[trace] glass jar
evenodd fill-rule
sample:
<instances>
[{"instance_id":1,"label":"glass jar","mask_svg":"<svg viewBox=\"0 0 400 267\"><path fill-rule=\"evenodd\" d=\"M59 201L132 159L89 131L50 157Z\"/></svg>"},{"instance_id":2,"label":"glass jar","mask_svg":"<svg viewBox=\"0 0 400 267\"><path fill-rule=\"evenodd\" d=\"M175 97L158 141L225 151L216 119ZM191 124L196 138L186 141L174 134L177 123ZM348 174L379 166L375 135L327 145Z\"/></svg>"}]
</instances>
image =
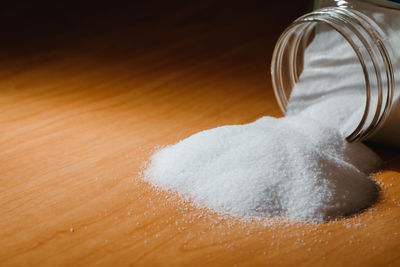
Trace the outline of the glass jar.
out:
<instances>
[{"instance_id":1,"label":"glass jar","mask_svg":"<svg viewBox=\"0 0 400 267\"><path fill-rule=\"evenodd\" d=\"M371 0L363 1L322 0L315 3L315 10L295 20L282 34L277 42L273 55L271 65L272 82L276 98L283 112L297 113L304 109L316 99L331 94L337 94L349 87L354 87L362 88L362 102L353 104L362 106L362 111L354 120L354 124L347 128L344 134L349 142L372 139L400 146L400 110L399 97L400 91L398 87L400 75L400 1ZM331 88L307 96L312 100L303 101L297 109L288 110L288 106L293 98L293 89L301 87L298 84L307 79L312 80L321 87ZM360 75L355 75L354 62L356 62ZM351 50L352 59L349 53L344 53L344 46ZM342 109L339 101L335 109Z\"/></svg>"}]
</instances>

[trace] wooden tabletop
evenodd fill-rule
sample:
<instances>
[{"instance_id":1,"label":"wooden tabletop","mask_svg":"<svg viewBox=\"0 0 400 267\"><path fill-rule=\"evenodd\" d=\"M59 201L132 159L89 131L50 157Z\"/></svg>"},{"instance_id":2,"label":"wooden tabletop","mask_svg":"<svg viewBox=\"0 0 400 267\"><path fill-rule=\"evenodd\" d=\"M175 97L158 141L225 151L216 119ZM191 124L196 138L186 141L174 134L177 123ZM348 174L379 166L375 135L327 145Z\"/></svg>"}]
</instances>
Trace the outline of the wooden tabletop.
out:
<instances>
[{"instance_id":1,"label":"wooden tabletop","mask_svg":"<svg viewBox=\"0 0 400 267\"><path fill-rule=\"evenodd\" d=\"M284 4L215 2L209 1L171 5L164 3L99 5L95 8L90 4L53 4L49 1L34 6L27 2L6 6L0 11L1 38L0 51L0 266L47 266L127 266L245 266L278 265L353 266L400 265L400 153L397 149L372 145L385 161L382 171L375 176L382 190L379 202L366 211L354 217L328 223L289 223L283 220L247 220L222 216L206 210L198 210L172 193L158 190L141 180L140 172L151 153L159 146L171 144L202 130L222 125L248 123L264 115L282 116L273 96L268 69L273 46L279 34L289 22L306 10L306 1L297 1L289 10Z\"/></svg>"}]
</instances>

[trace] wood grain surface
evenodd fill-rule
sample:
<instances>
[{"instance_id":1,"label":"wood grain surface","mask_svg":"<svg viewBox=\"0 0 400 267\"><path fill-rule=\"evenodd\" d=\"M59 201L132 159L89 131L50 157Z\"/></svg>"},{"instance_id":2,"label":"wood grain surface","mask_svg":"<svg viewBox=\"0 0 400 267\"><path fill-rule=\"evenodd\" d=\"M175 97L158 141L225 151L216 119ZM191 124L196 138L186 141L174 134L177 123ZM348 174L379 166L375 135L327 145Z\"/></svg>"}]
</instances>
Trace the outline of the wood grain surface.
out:
<instances>
[{"instance_id":1,"label":"wood grain surface","mask_svg":"<svg viewBox=\"0 0 400 267\"><path fill-rule=\"evenodd\" d=\"M91 4L76 6L69 4L49 6L47 1L34 7L27 0L24 5L6 5L1 12L0 74L0 266L7 266L127 266L260 266L264 265L357 266L400 266L400 152L393 148L371 145L385 161L382 171L374 175L382 190L379 202L366 211L354 217L328 223L289 223L282 219L277 221L233 218L194 208L171 192L159 191L143 181L139 173L156 147L174 143L198 131L222 125L248 123L264 115L282 116L274 98L268 73L268 63L273 46L279 34L290 21L305 11L306 1L296 2L289 11L284 4L215 2L211 1L173 5L162 3L137 5L133 3L93 8Z\"/></svg>"}]
</instances>

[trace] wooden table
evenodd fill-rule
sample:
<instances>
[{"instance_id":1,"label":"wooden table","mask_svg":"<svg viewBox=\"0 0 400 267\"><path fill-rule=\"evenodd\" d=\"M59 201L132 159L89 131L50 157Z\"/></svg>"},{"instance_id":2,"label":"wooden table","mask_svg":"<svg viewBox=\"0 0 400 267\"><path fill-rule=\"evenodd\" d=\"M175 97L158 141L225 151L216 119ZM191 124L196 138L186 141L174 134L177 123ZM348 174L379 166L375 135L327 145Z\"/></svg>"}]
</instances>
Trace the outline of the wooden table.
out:
<instances>
[{"instance_id":1,"label":"wooden table","mask_svg":"<svg viewBox=\"0 0 400 267\"><path fill-rule=\"evenodd\" d=\"M264 115L282 116L274 98L268 73L268 61L278 34L295 17L304 12L301 1L289 10L282 4L251 3L233 6L228 2L206 2L176 6L138 6L132 5L110 8L103 6L84 19L73 17L92 9L90 5L71 13L74 7L64 6L67 11L52 16L53 25L40 16L53 9L34 9L40 15L24 14L29 18L11 26L0 45L0 192L0 266L46 265L50 266L127 265L150 266L227 266L292 265L347 266L400 265L400 153L396 149L373 146L385 161L383 171L375 175L383 191L377 205L354 217L334 222L320 224L276 222L265 226L266 221L248 220L220 216L179 201L171 192L161 192L141 180L140 172L149 156L157 146L171 144L198 131L222 125L248 123ZM22 7L10 5L1 15L1 23L7 21ZM275 14L286 14L278 19Z\"/></svg>"}]
</instances>

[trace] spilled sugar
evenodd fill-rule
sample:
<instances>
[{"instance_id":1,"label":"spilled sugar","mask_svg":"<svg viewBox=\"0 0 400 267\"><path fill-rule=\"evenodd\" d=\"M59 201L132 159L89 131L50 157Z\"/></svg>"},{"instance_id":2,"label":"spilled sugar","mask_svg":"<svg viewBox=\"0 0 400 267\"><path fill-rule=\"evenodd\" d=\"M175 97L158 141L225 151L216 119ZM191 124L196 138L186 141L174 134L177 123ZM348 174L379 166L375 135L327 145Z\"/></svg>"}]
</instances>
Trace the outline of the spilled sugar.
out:
<instances>
[{"instance_id":1,"label":"spilled sugar","mask_svg":"<svg viewBox=\"0 0 400 267\"><path fill-rule=\"evenodd\" d=\"M145 173L148 180L164 188L175 190L190 197L200 206L205 205L220 212L243 216L278 216L310 221L320 221L348 215L368 207L375 199L378 193L377 187L367 174L379 161L378 157L365 146L359 143L350 144L333 128L323 127L317 123L310 123L309 118L298 116L289 116L281 119L265 117L247 125L225 126L198 133L174 145L165 148L155 153L151 159L151 164Z\"/></svg>"},{"instance_id":2,"label":"spilled sugar","mask_svg":"<svg viewBox=\"0 0 400 267\"><path fill-rule=\"evenodd\" d=\"M144 172L146 180L165 189L171 189L193 200L196 205L211 208L221 213L243 216L270 217L275 216L304 221L322 221L335 219L354 214L370 206L378 197L378 187L368 175L379 166L380 161L377 155L362 143L348 143L345 139L344 133L355 124L364 100L363 85L356 82L364 75L354 67L359 63L353 60L354 56L345 51L353 51L333 33L329 32L317 36L306 52L305 67L299 84L294 88L288 109L288 116L281 118L263 117L249 124L225 126L197 133L182 141L157 151L151 158L150 164ZM325 64L318 56L321 49L325 52L325 59L336 64ZM326 73L321 72L320 64L324 65ZM318 38L323 38L322 48ZM338 65L343 66L338 69L331 69Z\"/></svg>"}]
</instances>

